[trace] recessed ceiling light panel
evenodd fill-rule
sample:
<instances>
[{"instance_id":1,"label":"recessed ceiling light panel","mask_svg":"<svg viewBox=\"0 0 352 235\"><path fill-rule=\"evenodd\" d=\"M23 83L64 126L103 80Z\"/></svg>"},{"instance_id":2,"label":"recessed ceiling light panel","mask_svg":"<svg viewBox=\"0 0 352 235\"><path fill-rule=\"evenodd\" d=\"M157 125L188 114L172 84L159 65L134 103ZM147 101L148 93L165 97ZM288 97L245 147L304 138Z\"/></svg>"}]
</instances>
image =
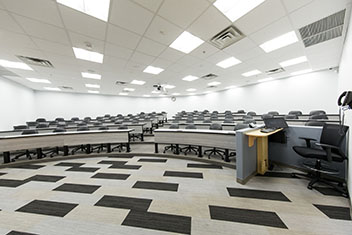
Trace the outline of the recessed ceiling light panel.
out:
<instances>
[{"instance_id":1,"label":"recessed ceiling light panel","mask_svg":"<svg viewBox=\"0 0 352 235\"><path fill-rule=\"evenodd\" d=\"M270 77L268 78L266 78L258 80L259 84L260 83L271 81L275 79L271 77Z\"/></svg>"},{"instance_id":2,"label":"recessed ceiling light panel","mask_svg":"<svg viewBox=\"0 0 352 235\"><path fill-rule=\"evenodd\" d=\"M257 70L253 70L242 74L242 76L247 77L249 77L257 75L263 73L261 71Z\"/></svg>"},{"instance_id":3,"label":"recessed ceiling light panel","mask_svg":"<svg viewBox=\"0 0 352 235\"><path fill-rule=\"evenodd\" d=\"M44 87L45 90L54 91L61 91L61 89L60 88L52 87Z\"/></svg>"},{"instance_id":4,"label":"recessed ceiling light panel","mask_svg":"<svg viewBox=\"0 0 352 235\"><path fill-rule=\"evenodd\" d=\"M189 75L183 78L182 79L182 80L187 81L193 81L198 79L200 78L195 76Z\"/></svg>"},{"instance_id":5,"label":"recessed ceiling light panel","mask_svg":"<svg viewBox=\"0 0 352 235\"><path fill-rule=\"evenodd\" d=\"M296 33L293 31L291 31L273 39L266 42L260 45L261 48L267 53L285 47L294 43L298 41L298 39Z\"/></svg>"},{"instance_id":6,"label":"recessed ceiling light panel","mask_svg":"<svg viewBox=\"0 0 352 235\"><path fill-rule=\"evenodd\" d=\"M139 80L138 80L134 80L129 84L138 85L143 85L147 82Z\"/></svg>"},{"instance_id":7,"label":"recessed ceiling light panel","mask_svg":"<svg viewBox=\"0 0 352 235\"><path fill-rule=\"evenodd\" d=\"M242 62L234 57L230 57L230 58L224 60L216 64L216 65L225 69L241 63L242 63Z\"/></svg>"},{"instance_id":8,"label":"recessed ceiling light panel","mask_svg":"<svg viewBox=\"0 0 352 235\"><path fill-rule=\"evenodd\" d=\"M93 52L85 49L73 47L73 50L76 58L97 63L103 63L103 61L104 55L100 53L96 52Z\"/></svg>"},{"instance_id":9,"label":"recessed ceiling light panel","mask_svg":"<svg viewBox=\"0 0 352 235\"><path fill-rule=\"evenodd\" d=\"M204 42L203 40L197 37L186 31L185 31L169 46L172 48L180 51L187 54L189 53L199 46Z\"/></svg>"},{"instance_id":10,"label":"recessed ceiling light panel","mask_svg":"<svg viewBox=\"0 0 352 235\"><path fill-rule=\"evenodd\" d=\"M88 93L95 94L99 94L101 92L94 90L88 90Z\"/></svg>"},{"instance_id":11,"label":"recessed ceiling light panel","mask_svg":"<svg viewBox=\"0 0 352 235\"><path fill-rule=\"evenodd\" d=\"M145 68L143 72L157 75L158 74L162 72L163 70L164 72L164 69L152 66L147 66L149 67Z\"/></svg>"},{"instance_id":12,"label":"recessed ceiling light panel","mask_svg":"<svg viewBox=\"0 0 352 235\"><path fill-rule=\"evenodd\" d=\"M83 72L81 73L82 77L87 78L99 80L101 79L101 75L100 74L96 74L92 73Z\"/></svg>"},{"instance_id":13,"label":"recessed ceiling light panel","mask_svg":"<svg viewBox=\"0 0 352 235\"><path fill-rule=\"evenodd\" d=\"M100 88L100 85L96 84L86 84L84 85L88 88Z\"/></svg>"},{"instance_id":14,"label":"recessed ceiling light panel","mask_svg":"<svg viewBox=\"0 0 352 235\"><path fill-rule=\"evenodd\" d=\"M192 88L190 88L185 91L192 92L193 92L197 90L198 89Z\"/></svg>"},{"instance_id":15,"label":"recessed ceiling light panel","mask_svg":"<svg viewBox=\"0 0 352 235\"><path fill-rule=\"evenodd\" d=\"M51 82L49 80L45 79L31 78L25 78L28 80L34 83L38 83L51 84Z\"/></svg>"},{"instance_id":16,"label":"recessed ceiling light panel","mask_svg":"<svg viewBox=\"0 0 352 235\"><path fill-rule=\"evenodd\" d=\"M20 69L25 70L32 70L30 71L34 70L27 65L27 64L20 62L16 62L5 60L0 60L0 66L8 68Z\"/></svg>"},{"instance_id":17,"label":"recessed ceiling light panel","mask_svg":"<svg viewBox=\"0 0 352 235\"><path fill-rule=\"evenodd\" d=\"M299 57L285 61L281 62L280 65L280 66L285 67L287 67L298 64L308 61L308 60L306 56L303 56Z\"/></svg>"}]
</instances>

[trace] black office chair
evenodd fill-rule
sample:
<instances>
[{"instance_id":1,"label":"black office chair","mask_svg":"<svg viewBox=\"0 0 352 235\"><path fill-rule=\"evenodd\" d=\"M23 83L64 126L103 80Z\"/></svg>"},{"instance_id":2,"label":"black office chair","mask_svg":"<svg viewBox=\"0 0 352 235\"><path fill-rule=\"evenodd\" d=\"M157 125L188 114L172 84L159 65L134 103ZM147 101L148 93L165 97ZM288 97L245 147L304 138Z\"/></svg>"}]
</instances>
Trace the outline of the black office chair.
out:
<instances>
[{"instance_id":1,"label":"black office chair","mask_svg":"<svg viewBox=\"0 0 352 235\"><path fill-rule=\"evenodd\" d=\"M248 114L241 117L244 119L253 119L253 116L252 115L248 115Z\"/></svg>"},{"instance_id":2,"label":"black office chair","mask_svg":"<svg viewBox=\"0 0 352 235\"><path fill-rule=\"evenodd\" d=\"M26 150L25 151L18 154L12 159L10 160L13 162L20 158L20 157L25 156L26 156L27 159L32 159L32 155L36 155L36 152L35 151L31 151L28 149ZM38 134L38 131L34 129L26 129L22 131L21 135L29 135Z\"/></svg>"},{"instance_id":3,"label":"black office chair","mask_svg":"<svg viewBox=\"0 0 352 235\"><path fill-rule=\"evenodd\" d=\"M186 147L181 148L181 151L183 151L185 156L186 154L187 156L187 153L191 152L189 153L195 152L193 153L198 154L198 147L192 146L193 145L189 145ZM187 125L185 129L197 129L196 125L192 124L188 124L190 125Z\"/></svg>"},{"instance_id":4,"label":"black office chair","mask_svg":"<svg viewBox=\"0 0 352 235\"><path fill-rule=\"evenodd\" d=\"M287 114L289 115L285 115L284 118L285 120L294 119L298 119L298 116L293 114Z\"/></svg>"},{"instance_id":5,"label":"black office chair","mask_svg":"<svg viewBox=\"0 0 352 235\"><path fill-rule=\"evenodd\" d=\"M274 118L274 115L270 114L264 114L260 117L264 120L267 119Z\"/></svg>"},{"instance_id":6,"label":"black office chair","mask_svg":"<svg viewBox=\"0 0 352 235\"><path fill-rule=\"evenodd\" d=\"M214 148L207 150L204 151L205 156L207 153L209 160L211 155L217 155L221 156L222 159L224 159L225 152L224 150L220 150L214 147ZM209 130L221 130L223 129L221 125L222 124L214 123L210 126Z\"/></svg>"},{"instance_id":7,"label":"black office chair","mask_svg":"<svg viewBox=\"0 0 352 235\"><path fill-rule=\"evenodd\" d=\"M240 114L245 114L245 110L238 110L237 113Z\"/></svg>"},{"instance_id":8,"label":"black office chair","mask_svg":"<svg viewBox=\"0 0 352 235\"><path fill-rule=\"evenodd\" d=\"M325 122L321 121L316 121L310 120L304 124L306 125L304 126L324 126Z\"/></svg>"},{"instance_id":9,"label":"black office chair","mask_svg":"<svg viewBox=\"0 0 352 235\"><path fill-rule=\"evenodd\" d=\"M14 130L21 130L28 129L28 126L26 125L16 125L18 126L14 126Z\"/></svg>"},{"instance_id":10,"label":"black office chair","mask_svg":"<svg viewBox=\"0 0 352 235\"><path fill-rule=\"evenodd\" d=\"M29 128L32 127L36 127L38 123L39 122L33 121L28 121L30 122L26 122L26 123Z\"/></svg>"},{"instance_id":11,"label":"black office chair","mask_svg":"<svg viewBox=\"0 0 352 235\"><path fill-rule=\"evenodd\" d=\"M164 149L163 153L166 153L166 151L171 150L175 155L176 151L176 145L172 144L171 145L165 146ZM179 129L179 125L177 124L174 124L170 125L169 129ZM180 152L183 150L179 147L178 150Z\"/></svg>"},{"instance_id":12,"label":"black office chair","mask_svg":"<svg viewBox=\"0 0 352 235\"><path fill-rule=\"evenodd\" d=\"M327 113L323 110L314 110L310 112L309 115L311 116L316 115L325 114Z\"/></svg>"},{"instance_id":13,"label":"black office chair","mask_svg":"<svg viewBox=\"0 0 352 235\"><path fill-rule=\"evenodd\" d=\"M251 111L246 113L248 114L246 115L255 116L256 114L256 112Z\"/></svg>"},{"instance_id":14,"label":"black office chair","mask_svg":"<svg viewBox=\"0 0 352 235\"><path fill-rule=\"evenodd\" d=\"M313 146L312 142L316 140L310 138L300 137L306 142L306 146L294 146L293 149L297 154L305 158L315 159L315 163L308 162L304 162L302 165L310 170L309 174L295 173L291 174L294 176L302 176L311 179L308 185L308 189L312 189L314 185L319 182L326 184L332 187L336 190L340 192L345 196L348 197L348 192L344 186L344 182L340 182L334 185L333 180L328 180L323 176L329 175L338 174L338 171L331 168L330 167L329 163L336 162L341 163L348 159L341 147L342 142L345 137L347 132L349 128L346 126L342 126L334 124L325 124L322 131L321 135L320 142L316 142Z\"/></svg>"},{"instance_id":15,"label":"black office chair","mask_svg":"<svg viewBox=\"0 0 352 235\"><path fill-rule=\"evenodd\" d=\"M86 122L90 122L92 120L91 117L85 117L83 120Z\"/></svg>"},{"instance_id":16,"label":"black office chair","mask_svg":"<svg viewBox=\"0 0 352 235\"><path fill-rule=\"evenodd\" d=\"M75 121L73 122L78 121L79 121L79 118L77 117L73 117L72 116L71 121Z\"/></svg>"},{"instance_id":17,"label":"black office chair","mask_svg":"<svg viewBox=\"0 0 352 235\"><path fill-rule=\"evenodd\" d=\"M37 117L36 122L46 122L46 119L44 118L38 118Z\"/></svg>"},{"instance_id":18,"label":"black office chair","mask_svg":"<svg viewBox=\"0 0 352 235\"><path fill-rule=\"evenodd\" d=\"M82 145L74 147L71 151L71 154L74 155L77 151L81 151L85 152L89 151L88 147L90 146L85 145ZM77 128L77 132L84 131L89 131L90 129L86 126L81 126Z\"/></svg>"},{"instance_id":19,"label":"black office chair","mask_svg":"<svg viewBox=\"0 0 352 235\"><path fill-rule=\"evenodd\" d=\"M59 117L54 119L56 120L54 121L60 122L64 122L66 120L63 118Z\"/></svg>"},{"instance_id":20,"label":"black office chair","mask_svg":"<svg viewBox=\"0 0 352 235\"><path fill-rule=\"evenodd\" d=\"M212 123L212 120L208 119L206 119L202 122L205 123Z\"/></svg>"},{"instance_id":21,"label":"black office chair","mask_svg":"<svg viewBox=\"0 0 352 235\"><path fill-rule=\"evenodd\" d=\"M267 113L270 114L274 116L277 115L279 115L279 112L275 111L271 111Z\"/></svg>"},{"instance_id":22,"label":"black office chair","mask_svg":"<svg viewBox=\"0 0 352 235\"><path fill-rule=\"evenodd\" d=\"M256 121L253 119L244 119L242 123L245 124L256 124Z\"/></svg>"},{"instance_id":23,"label":"black office chair","mask_svg":"<svg viewBox=\"0 0 352 235\"><path fill-rule=\"evenodd\" d=\"M48 122L49 126L57 126L58 122L56 121L50 121Z\"/></svg>"},{"instance_id":24,"label":"black office chair","mask_svg":"<svg viewBox=\"0 0 352 235\"><path fill-rule=\"evenodd\" d=\"M83 127L87 126L87 123L85 122L80 122L82 123L78 123L77 126L78 127Z\"/></svg>"},{"instance_id":25,"label":"black office chair","mask_svg":"<svg viewBox=\"0 0 352 235\"><path fill-rule=\"evenodd\" d=\"M60 151L63 152L64 150L63 151L63 146L56 146L56 147L49 149L45 151L43 151L43 157L45 157L49 155L50 155L51 158L55 156L55 155L59 155ZM53 133L62 133L66 132L66 129L62 128L55 128L53 131Z\"/></svg>"},{"instance_id":26,"label":"black office chair","mask_svg":"<svg viewBox=\"0 0 352 235\"><path fill-rule=\"evenodd\" d=\"M101 122L95 122L94 121L93 126L98 127L103 126L103 123Z\"/></svg>"},{"instance_id":27,"label":"black office chair","mask_svg":"<svg viewBox=\"0 0 352 235\"><path fill-rule=\"evenodd\" d=\"M239 124L235 125L234 130L235 131L247 128L249 128L249 125L247 124L241 123L237 123Z\"/></svg>"},{"instance_id":28,"label":"black office chair","mask_svg":"<svg viewBox=\"0 0 352 235\"><path fill-rule=\"evenodd\" d=\"M291 111L287 114L292 115L298 115L296 116L302 115L302 112L301 111L297 111L293 110L295 111Z\"/></svg>"},{"instance_id":29,"label":"black office chair","mask_svg":"<svg viewBox=\"0 0 352 235\"><path fill-rule=\"evenodd\" d=\"M186 122L187 124L191 124L195 122L194 121L193 119L187 119Z\"/></svg>"},{"instance_id":30,"label":"black office chair","mask_svg":"<svg viewBox=\"0 0 352 235\"><path fill-rule=\"evenodd\" d=\"M326 114L316 114L318 115L313 115L308 118L310 119L323 119L328 120L328 118Z\"/></svg>"},{"instance_id":31,"label":"black office chair","mask_svg":"<svg viewBox=\"0 0 352 235\"><path fill-rule=\"evenodd\" d=\"M41 122L37 124L36 128L47 128L50 126L46 123L41 123Z\"/></svg>"}]
</instances>

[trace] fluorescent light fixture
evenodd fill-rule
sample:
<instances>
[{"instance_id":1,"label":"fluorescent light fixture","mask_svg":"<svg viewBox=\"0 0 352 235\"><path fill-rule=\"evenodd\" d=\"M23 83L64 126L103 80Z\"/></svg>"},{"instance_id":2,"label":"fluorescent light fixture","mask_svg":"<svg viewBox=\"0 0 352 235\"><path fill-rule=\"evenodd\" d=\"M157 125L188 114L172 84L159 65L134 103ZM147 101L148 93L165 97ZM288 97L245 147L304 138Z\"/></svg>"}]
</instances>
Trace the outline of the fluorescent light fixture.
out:
<instances>
[{"instance_id":1,"label":"fluorescent light fixture","mask_svg":"<svg viewBox=\"0 0 352 235\"><path fill-rule=\"evenodd\" d=\"M103 63L103 61L104 55L100 53L96 52L94 52L80 48L73 47L73 50L76 58L79 59L85 60L98 63Z\"/></svg>"},{"instance_id":2,"label":"fluorescent light fixture","mask_svg":"<svg viewBox=\"0 0 352 235\"><path fill-rule=\"evenodd\" d=\"M177 86L165 84L162 84L161 86L167 89L172 89L176 87Z\"/></svg>"},{"instance_id":3,"label":"fluorescent light fixture","mask_svg":"<svg viewBox=\"0 0 352 235\"><path fill-rule=\"evenodd\" d=\"M51 84L51 82L49 80L45 79L31 78L25 78L28 80L34 83L38 83Z\"/></svg>"},{"instance_id":4,"label":"fluorescent light fixture","mask_svg":"<svg viewBox=\"0 0 352 235\"><path fill-rule=\"evenodd\" d=\"M107 22L109 13L110 0L98 0L100 1L92 0L57 0L57 2L61 4L94 17L104 21Z\"/></svg>"},{"instance_id":5,"label":"fluorescent light fixture","mask_svg":"<svg viewBox=\"0 0 352 235\"><path fill-rule=\"evenodd\" d=\"M135 91L135 89L133 88L124 88L123 91Z\"/></svg>"},{"instance_id":6,"label":"fluorescent light fixture","mask_svg":"<svg viewBox=\"0 0 352 235\"><path fill-rule=\"evenodd\" d=\"M158 94L162 92L160 91L154 90L150 93L154 94Z\"/></svg>"},{"instance_id":7,"label":"fluorescent light fixture","mask_svg":"<svg viewBox=\"0 0 352 235\"><path fill-rule=\"evenodd\" d=\"M173 96L177 96L181 94L179 93L172 93Z\"/></svg>"},{"instance_id":8,"label":"fluorescent light fixture","mask_svg":"<svg viewBox=\"0 0 352 235\"><path fill-rule=\"evenodd\" d=\"M101 79L101 75L100 74L96 74L92 73L83 72L81 73L82 77L87 78L95 79L99 80Z\"/></svg>"},{"instance_id":9,"label":"fluorescent light fixture","mask_svg":"<svg viewBox=\"0 0 352 235\"><path fill-rule=\"evenodd\" d=\"M143 72L157 75L158 74L162 72L163 70L164 72L164 69L156 67L151 66L147 66L149 67L145 68Z\"/></svg>"},{"instance_id":10,"label":"fluorescent light fixture","mask_svg":"<svg viewBox=\"0 0 352 235\"><path fill-rule=\"evenodd\" d=\"M195 76L189 75L183 78L182 79L182 80L187 81L193 81L198 79L200 78Z\"/></svg>"},{"instance_id":11,"label":"fluorescent light fixture","mask_svg":"<svg viewBox=\"0 0 352 235\"><path fill-rule=\"evenodd\" d=\"M185 31L180 35L179 35L175 41L169 46L172 48L178 50L187 54L189 53L199 46L204 42L203 40L197 37L186 31Z\"/></svg>"},{"instance_id":12,"label":"fluorescent light fixture","mask_svg":"<svg viewBox=\"0 0 352 235\"><path fill-rule=\"evenodd\" d=\"M233 89L238 87L234 85L230 86L229 86L224 89Z\"/></svg>"},{"instance_id":13,"label":"fluorescent light fixture","mask_svg":"<svg viewBox=\"0 0 352 235\"><path fill-rule=\"evenodd\" d=\"M253 76L263 73L261 71L257 70L253 70L242 74L242 76L247 77Z\"/></svg>"},{"instance_id":14,"label":"fluorescent light fixture","mask_svg":"<svg viewBox=\"0 0 352 235\"><path fill-rule=\"evenodd\" d=\"M20 69L25 70L32 70L30 71L34 70L27 65L27 64L20 62L16 62L5 60L0 60L0 66L8 68Z\"/></svg>"},{"instance_id":15,"label":"fluorescent light fixture","mask_svg":"<svg viewBox=\"0 0 352 235\"><path fill-rule=\"evenodd\" d=\"M127 96L129 94L125 92L120 92L119 95Z\"/></svg>"},{"instance_id":16,"label":"fluorescent light fixture","mask_svg":"<svg viewBox=\"0 0 352 235\"><path fill-rule=\"evenodd\" d=\"M225 69L238 64L242 63L243 62L239 60L234 57L230 57L230 58L224 60L216 64L216 65Z\"/></svg>"},{"instance_id":17,"label":"fluorescent light fixture","mask_svg":"<svg viewBox=\"0 0 352 235\"><path fill-rule=\"evenodd\" d=\"M129 84L138 85L143 85L147 82L139 80L138 80L134 80Z\"/></svg>"},{"instance_id":18,"label":"fluorescent light fixture","mask_svg":"<svg viewBox=\"0 0 352 235\"><path fill-rule=\"evenodd\" d=\"M88 90L88 93L97 94L99 94L99 91L93 90Z\"/></svg>"},{"instance_id":19,"label":"fluorescent light fixture","mask_svg":"<svg viewBox=\"0 0 352 235\"><path fill-rule=\"evenodd\" d=\"M143 95L143 97L152 97L149 95Z\"/></svg>"},{"instance_id":20,"label":"fluorescent light fixture","mask_svg":"<svg viewBox=\"0 0 352 235\"><path fill-rule=\"evenodd\" d=\"M266 78L258 80L259 83L266 82L270 81L275 80L274 78L270 77L268 78Z\"/></svg>"},{"instance_id":21,"label":"fluorescent light fixture","mask_svg":"<svg viewBox=\"0 0 352 235\"><path fill-rule=\"evenodd\" d=\"M196 89L194 88L190 88L185 91L192 92L196 91Z\"/></svg>"},{"instance_id":22,"label":"fluorescent light fixture","mask_svg":"<svg viewBox=\"0 0 352 235\"><path fill-rule=\"evenodd\" d=\"M86 84L84 85L88 88L100 88L100 85L96 84Z\"/></svg>"},{"instance_id":23,"label":"fluorescent light fixture","mask_svg":"<svg viewBox=\"0 0 352 235\"><path fill-rule=\"evenodd\" d=\"M281 48L292 44L298 41L298 39L296 33L293 31L291 31L273 39L266 42L260 45L261 48L267 53Z\"/></svg>"},{"instance_id":24,"label":"fluorescent light fixture","mask_svg":"<svg viewBox=\"0 0 352 235\"><path fill-rule=\"evenodd\" d=\"M314 70L310 69L305 69L307 70L303 70L291 73L290 75L295 76L303 74L312 72Z\"/></svg>"},{"instance_id":25,"label":"fluorescent light fixture","mask_svg":"<svg viewBox=\"0 0 352 235\"><path fill-rule=\"evenodd\" d=\"M298 64L308 61L308 60L306 56L303 56L299 57L285 61L281 62L280 65L280 66L285 67L287 67Z\"/></svg>"},{"instance_id":26,"label":"fluorescent light fixture","mask_svg":"<svg viewBox=\"0 0 352 235\"><path fill-rule=\"evenodd\" d=\"M221 82L211 82L206 85L210 86L216 86L221 84Z\"/></svg>"},{"instance_id":27,"label":"fluorescent light fixture","mask_svg":"<svg viewBox=\"0 0 352 235\"><path fill-rule=\"evenodd\" d=\"M50 87L44 87L44 89L51 91L61 91L61 89L60 88Z\"/></svg>"},{"instance_id":28,"label":"fluorescent light fixture","mask_svg":"<svg viewBox=\"0 0 352 235\"><path fill-rule=\"evenodd\" d=\"M245 15L251 11L265 1L266 0L217 0L213 5L221 11L227 18L233 22Z\"/></svg>"}]
</instances>

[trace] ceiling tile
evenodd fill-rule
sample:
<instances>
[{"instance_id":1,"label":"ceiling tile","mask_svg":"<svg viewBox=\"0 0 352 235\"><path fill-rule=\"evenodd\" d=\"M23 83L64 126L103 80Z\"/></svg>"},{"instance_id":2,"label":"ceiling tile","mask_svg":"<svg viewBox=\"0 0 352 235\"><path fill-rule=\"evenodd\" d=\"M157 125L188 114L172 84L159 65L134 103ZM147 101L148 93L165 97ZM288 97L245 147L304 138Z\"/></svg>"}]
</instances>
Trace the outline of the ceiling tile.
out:
<instances>
[{"instance_id":1,"label":"ceiling tile","mask_svg":"<svg viewBox=\"0 0 352 235\"><path fill-rule=\"evenodd\" d=\"M144 37L140 42L137 48L135 49L146 54L154 56L157 56L167 48L165 45L161 44L149 39Z\"/></svg>"},{"instance_id":2,"label":"ceiling tile","mask_svg":"<svg viewBox=\"0 0 352 235\"><path fill-rule=\"evenodd\" d=\"M153 20L151 24L145 34L147 37L165 45L168 46L183 32L183 30L177 26L165 20L158 16L156 16Z\"/></svg>"},{"instance_id":3,"label":"ceiling tile","mask_svg":"<svg viewBox=\"0 0 352 235\"><path fill-rule=\"evenodd\" d=\"M23 16L26 16L46 23L55 25L60 27L64 27L63 26L59 13L57 10L56 2L47 0L33 0L29 1L17 0L2 0L3 5L5 6L7 10Z\"/></svg>"},{"instance_id":4,"label":"ceiling tile","mask_svg":"<svg viewBox=\"0 0 352 235\"><path fill-rule=\"evenodd\" d=\"M218 51L218 52L212 55L206 59L207 61L211 63L216 64L221 61L230 57L231 56L223 51Z\"/></svg>"},{"instance_id":5,"label":"ceiling tile","mask_svg":"<svg viewBox=\"0 0 352 235\"><path fill-rule=\"evenodd\" d=\"M83 13L70 8L65 6L60 5L59 8L66 28L74 32L89 36L90 37L102 40L105 40L106 24L107 23L103 21Z\"/></svg>"},{"instance_id":6,"label":"ceiling tile","mask_svg":"<svg viewBox=\"0 0 352 235\"><path fill-rule=\"evenodd\" d=\"M0 10L0 29L8 30L11 31L20 33L24 33L24 31L22 29L13 19L6 11Z\"/></svg>"},{"instance_id":7,"label":"ceiling tile","mask_svg":"<svg viewBox=\"0 0 352 235\"><path fill-rule=\"evenodd\" d=\"M29 36L23 34L0 30L0 35L1 41L0 48L8 48L17 47L18 49L23 48L33 48L37 49L36 45L34 44Z\"/></svg>"},{"instance_id":8,"label":"ceiling tile","mask_svg":"<svg viewBox=\"0 0 352 235\"><path fill-rule=\"evenodd\" d=\"M58 43L53 42L37 38L32 38L37 47L45 53L48 54L52 53L66 56L70 56L74 57L73 51L71 46L65 45Z\"/></svg>"},{"instance_id":9,"label":"ceiling tile","mask_svg":"<svg viewBox=\"0 0 352 235\"><path fill-rule=\"evenodd\" d=\"M106 43L105 48L105 53L103 54L107 55L114 56L112 57L123 59L129 59L131 56L133 52L133 50L123 47L122 47L108 43Z\"/></svg>"},{"instance_id":10,"label":"ceiling tile","mask_svg":"<svg viewBox=\"0 0 352 235\"><path fill-rule=\"evenodd\" d=\"M66 33L64 29L59 27L43 23L39 21L16 15L14 16L16 20L22 27L26 32L28 34L35 37L55 42L67 45L70 45L69 40Z\"/></svg>"},{"instance_id":11,"label":"ceiling tile","mask_svg":"<svg viewBox=\"0 0 352 235\"><path fill-rule=\"evenodd\" d=\"M121 28L113 25L109 23L107 37L107 41L114 44L134 50L138 44L141 38L139 35Z\"/></svg>"},{"instance_id":12,"label":"ceiling tile","mask_svg":"<svg viewBox=\"0 0 352 235\"><path fill-rule=\"evenodd\" d=\"M153 17L153 13L134 3L130 1L122 0L113 0L111 9L110 10L110 23L117 25L134 32L142 35L150 23Z\"/></svg>"},{"instance_id":13,"label":"ceiling tile","mask_svg":"<svg viewBox=\"0 0 352 235\"><path fill-rule=\"evenodd\" d=\"M74 47L76 47L90 50L96 52L103 53L105 44L104 41L99 40L83 35L72 32L69 32L69 36L71 40L73 48ZM91 44L91 48L87 48L87 44Z\"/></svg>"},{"instance_id":14,"label":"ceiling tile","mask_svg":"<svg viewBox=\"0 0 352 235\"><path fill-rule=\"evenodd\" d=\"M257 45L247 37L244 38L237 42L224 49L223 51L230 54L231 55L236 57L237 54L240 54L245 52L255 47L257 47Z\"/></svg>"},{"instance_id":15,"label":"ceiling tile","mask_svg":"<svg viewBox=\"0 0 352 235\"><path fill-rule=\"evenodd\" d=\"M205 42L194 50L188 55L191 55L200 58L204 59L210 56L219 51L220 50L210 44Z\"/></svg>"},{"instance_id":16,"label":"ceiling tile","mask_svg":"<svg viewBox=\"0 0 352 235\"><path fill-rule=\"evenodd\" d=\"M151 11L156 12L161 4L163 0L132 0L135 2Z\"/></svg>"},{"instance_id":17,"label":"ceiling tile","mask_svg":"<svg viewBox=\"0 0 352 235\"><path fill-rule=\"evenodd\" d=\"M172 48L167 48L166 50L159 55L159 58L168 60L174 62L178 60L182 57L186 55L185 54L178 51Z\"/></svg>"},{"instance_id":18,"label":"ceiling tile","mask_svg":"<svg viewBox=\"0 0 352 235\"><path fill-rule=\"evenodd\" d=\"M280 0L269 0L271 1L266 1L254 9L250 12L239 19L234 24L246 35L252 34L252 33L257 31L275 21L285 16L286 12ZM271 9L275 9L274 11Z\"/></svg>"},{"instance_id":19,"label":"ceiling tile","mask_svg":"<svg viewBox=\"0 0 352 235\"><path fill-rule=\"evenodd\" d=\"M186 28L211 4L205 0L191 0L193 1L185 0L171 0L167 1L164 1L160 9L159 10L158 14L171 22L172 22L182 28ZM182 12L182 14L179 13Z\"/></svg>"},{"instance_id":20,"label":"ceiling tile","mask_svg":"<svg viewBox=\"0 0 352 235\"><path fill-rule=\"evenodd\" d=\"M155 57L144 54L136 51L132 56L131 59L132 61L140 63L140 64L149 65L155 60Z\"/></svg>"},{"instance_id":21,"label":"ceiling tile","mask_svg":"<svg viewBox=\"0 0 352 235\"><path fill-rule=\"evenodd\" d=\"M232 24L231 23L220 11L218 11L215 7L211 6L193 23L191 24L187 30L191 33L199 37L205 41L207 41L220 32Z\"/></svg>"},{"instance_id":22,"label":"ceiling tile","mask_svg":"<svg viewBox=\"0 0 352 235\"><path fill-rule=\"evenodd\" d=\"M296 1L288 0L282 0L282 1L288 12L290 12L294 11L299 8L303 6L308 4L314 0L294 0Z\"/></svg>"}]
</instances>

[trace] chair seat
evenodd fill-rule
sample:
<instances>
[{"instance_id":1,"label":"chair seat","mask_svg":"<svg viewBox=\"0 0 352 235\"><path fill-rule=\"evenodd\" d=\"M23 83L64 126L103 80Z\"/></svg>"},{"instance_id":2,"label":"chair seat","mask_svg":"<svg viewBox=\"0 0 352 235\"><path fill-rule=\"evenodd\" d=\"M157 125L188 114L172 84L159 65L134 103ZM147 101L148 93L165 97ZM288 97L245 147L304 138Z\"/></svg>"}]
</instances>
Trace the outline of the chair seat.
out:
<instances>
[{"instance_id":1,"label":"chair seat","mask_svg":"<svg viewBox=\"0 0 352 235\"><path fill-rule=\"evenodd\" d=\"M293 148L296 153L306 158L314 158L318 159L327 160L327 158L326 151L325 151L321 149L311 148L299 146L294 146ZM332 160L338 162L342 162L345 160L338 155L339 154L332 153L331 152Z\"/></svg>"}]
</instances>

